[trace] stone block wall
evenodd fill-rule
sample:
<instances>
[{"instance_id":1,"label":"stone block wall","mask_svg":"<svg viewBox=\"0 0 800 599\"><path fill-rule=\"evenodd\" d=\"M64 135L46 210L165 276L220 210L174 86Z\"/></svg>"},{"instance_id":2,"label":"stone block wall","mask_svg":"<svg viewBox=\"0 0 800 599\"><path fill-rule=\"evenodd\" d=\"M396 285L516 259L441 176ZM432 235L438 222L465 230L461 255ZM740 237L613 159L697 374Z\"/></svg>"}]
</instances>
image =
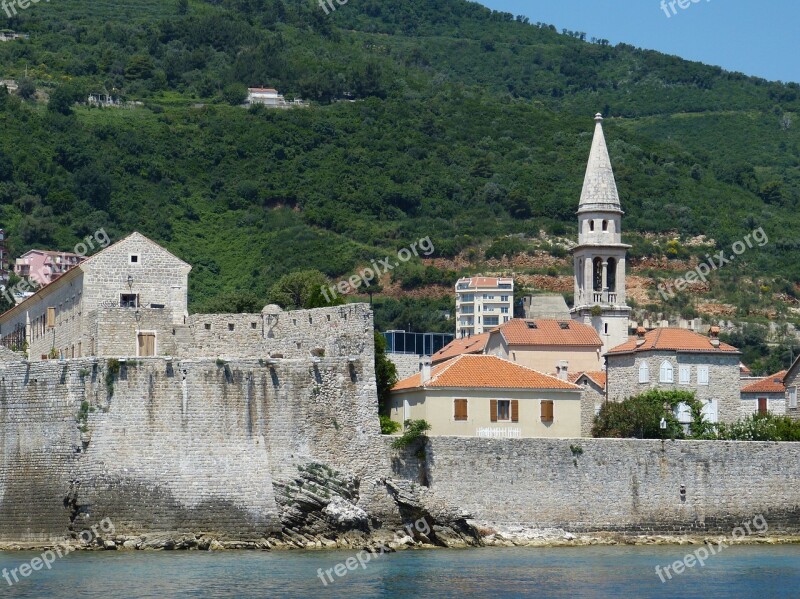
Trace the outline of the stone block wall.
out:
<instances>
[{"instance_id":1,"label":"stone block wall","mask_svg":"<svg viewBox=\"0 0 800 599\"><path fill-rule=\"evenodd\" d=\"M371 359L354 361L327 358L281 359L269 364L262 360L219 361L215 359L167 360L158 357L126 361L110 379L106 359L0 364L0 540L39 541L63 538L70 529L80 530L109 517L120 535L155 532L205 532L220 538L261 538L280 528L279 513L273 491L273 481L296 477L299 466L317 461L360 480L360 505L372 514L392 519L392 507L380 479L390 472L389 459L379 433L375 380Z\"/></svg>"},{"instance_id":2,"label":"stone block wall","mask_svg":"<svg viewBox=\"0 0 800 599\"><path fill-rule=\"evenodd\" d=\"M717 442L705 441L655 441L600 439L494 439L441 437L428 440L426 469L431 488L439 496L470 512L475 519L488 524L511 524L535 527L559 527L574 531L616 530L630 532L725 532L761 513L766 519L772 532L800 532L800 487L795 483L800 477L800 443Z\"/></svg>"},{"instance_id":3,"label":"stone block wall","mask_svg":"<svg viewBox=\"0 0 800 599\"><path fill-rule=\"evenodd\" d=\"M387 357L396 367L398 380L402 380L411 376L419 372L420 368L420 362L423 357L413 354L408 354L386 353Z\"/></svg>"}]
</instances>

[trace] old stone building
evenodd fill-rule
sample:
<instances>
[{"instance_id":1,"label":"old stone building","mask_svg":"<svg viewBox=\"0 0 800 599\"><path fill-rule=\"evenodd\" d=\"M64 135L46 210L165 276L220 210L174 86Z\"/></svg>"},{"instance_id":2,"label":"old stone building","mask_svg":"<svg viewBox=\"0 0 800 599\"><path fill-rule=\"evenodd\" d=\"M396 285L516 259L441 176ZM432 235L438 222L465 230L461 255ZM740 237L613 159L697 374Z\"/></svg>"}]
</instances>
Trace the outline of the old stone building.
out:
<instances>
[{"instance_id":1,"label":"old stone building","mask_svg":"<svg viewBox=\"0 0 800 599\"><path fill-rule=\"evenodd\" d=\"M595 417L599 412L603 404L606 400L606 395L607 375L605 371L597 371L595 372L585 372L571 373L569 376L569 381L583 388L582 399L581 432L582 436L587 437L592 437L591 432Z\"/></svg>"},{"instance_id":2,"label":"old stone building","mask_svg":"<svg viewBox=\"0 0 800 599\"><path fill-rule=\"evenodd\" d=\"M647 332L642 328L638 329L636 336L606 354L608 399L612 401L620 401L653 389L680 390L695 392L697 398L704 403L704 413L707 421L732 423L740 418L740 352L734 347L719 341L718 330L715 326L708 337L682 329L657 329ZM678 417L686 423L687 414L683 410Z\"/></svg>"},{"instance_id":3,"label":"old stone building","mask_svg":"<svg viewBox=\"0 0 800 599\"><path fill-rule=\"evenodd\" d=\"M30 360L61 358L68 359L91 356L120 358L164 356L182 358L292 358L338 356L358 360L371 344L371 313L368 306L358 304L285 313L277 306L267 306L258 314L187 314L188 275L192 267L140 233L134 233L88 259L10 310L0 316L0 336L5 347L18 350L27 349Z\"/></svg>"},{"instance_id":4,"label":"old stone building","mask_svg":"<svg viewBox=\"0 0 800 599\"><path fill-rule=\"evenodd\" d=\"M786 390L785 392L786 402L785 411L786 415L796 420L800 419L800 410L798 407L798 387L800 387L800 355L793 363L788 370L782 380Z\"/></svg>"},{"instance_id":5,"label":"old stone building","mask_svg":"<svg viewBox=\"0 0 800 599\"><path fill-rule=\"evenodd\" d=\"M754 381L744 382L741 391L741 417L747 417L753 414L764 414L768 412L775 415L784 415L786 411L786 389L783 380L788 371L784 370L777 373Z\"/></svg>"}]
</instances>

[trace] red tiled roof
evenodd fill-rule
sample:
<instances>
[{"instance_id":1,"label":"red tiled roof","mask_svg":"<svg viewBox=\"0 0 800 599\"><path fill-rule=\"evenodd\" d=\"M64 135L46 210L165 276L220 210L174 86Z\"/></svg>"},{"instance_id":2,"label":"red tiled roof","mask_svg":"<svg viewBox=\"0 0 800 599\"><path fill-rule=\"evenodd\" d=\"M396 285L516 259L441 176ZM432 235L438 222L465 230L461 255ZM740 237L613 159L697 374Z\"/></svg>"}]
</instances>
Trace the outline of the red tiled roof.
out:
<instances>
[{"instance_id":1,"label":"red tiled roof","mask_svg":"<svg viewBox=\"0 0 800 599\"><path fill-rule=\"evenodd\" d=\"M427 388L474 388L509 389L581 390L578 386L573 384L494 356L465 354L433 367L430 380L423 386ZM391 391L397 391L421 388L421 374L417 373L397 383Z\"/></svg>"},{"instance_id":2,"label":"red tiled roof","mask_svg":"<svg viewBox=\"0 0 800 599\"><path fill-rule=\"evenodd\" d=\"M253 92L273 92L277 93L277 89L267 88L249 88L248 91Z\"/></svg>"},{"instance_id":3,"label":"red tiled roof","mask_svg":"<svg viewBox=\"0 0 800 599\"><path fill-rule=\"evenodd\" d=\"M740 363L740 374L743 376L750 376L752 373L751 368L750 370L747 366L742 363Z\"/></svg>"},{"instance_id":4,"label":"red tiled roof","mask_svg":"<svg viewBox=\"0 0 800 599\"><path fill-rule=\"evenodd\" d=\"M494 330L491 334L501 334L508 345L545 345L602 347L602 342L595 329L588 325L570 320L562 321L542 319L538 320L513 319Z\"/></svg>"},{"instance_id":5,"label":"red tiled roof","mask_svg":"<svg viewBox=\"0 0 800 599\"><path fill-rule=\"evenodd\" d=\"M607 375L605 371L595 371L593 372L580 372L574 373L569 375L569 382L576 383L584 375L591 380L604 389L606 388L607 379Z\"/></svg>"},{"instance_id":6,"label":"red tiled roof","mask_svg":"<svg viewBox=\"0 0 800 599\"><path fill-rule=\"evenodd\" d=\"M493 288L498 286L502 280L505 283L513 283L513 280L509 277L473 277L459 280L460 284L468 280L469 282L469 288L485 287L489 287Z\"/></svg>"},{"instance_id":7,"label":"red tiled roof","mask_svg":"<svg viewBox=\"0 0 800 599\"><path fill-rule=\"evenodd\" d=\"M432 363L436 364L462 354L479 354L483 352L489 337L489 332L454 340L437 352L432 357Z\"/></svg>"},{"instance_id":8,"label":"red tiled roof","mask_svg":"<svg viewBox=\"0 0 800 599\"><path fill-rule=\"evenodd\" d=\"M783 380L788 371L784 370L772 375L768 376L742 387L741 392L746 393L784 393L786 388L783 382Z\"/></svg>"},{"instance_id":9,"label":"red tiled roof","mask_svg":"<svg viewBox=\"0 0 800 599\"><path fill-rule=\"evenodd\" d=\"M709 337L685 329L669 328L658 328L645 333L643 344L637 345L639 340L637 336L630 337L628 341L610 350L607 354L617 354L658 350L668 350L690 352L737 353L738 349L725 343L720 342L719 347L714 347Z\"/></svg>"}]
</instances>

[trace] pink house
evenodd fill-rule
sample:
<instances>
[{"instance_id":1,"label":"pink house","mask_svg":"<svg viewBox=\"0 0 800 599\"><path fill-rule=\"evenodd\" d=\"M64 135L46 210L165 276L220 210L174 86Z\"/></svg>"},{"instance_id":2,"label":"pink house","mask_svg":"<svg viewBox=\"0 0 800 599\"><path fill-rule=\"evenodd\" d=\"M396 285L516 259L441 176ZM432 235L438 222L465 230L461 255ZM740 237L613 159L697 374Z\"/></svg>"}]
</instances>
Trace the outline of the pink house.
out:
<instances>
[{"instance_id":1,"label":"pink house","mask_svg":"<svg viewBox=\"0 0 800 599\"><path fill-rule=\"evenodd\" d=\"M60 252L34 249L28 251L15 261L14 273L20 277L27 278L41 286L49 284L85 259L77 254L66 252Z\"/></svg>"}]
</instances>

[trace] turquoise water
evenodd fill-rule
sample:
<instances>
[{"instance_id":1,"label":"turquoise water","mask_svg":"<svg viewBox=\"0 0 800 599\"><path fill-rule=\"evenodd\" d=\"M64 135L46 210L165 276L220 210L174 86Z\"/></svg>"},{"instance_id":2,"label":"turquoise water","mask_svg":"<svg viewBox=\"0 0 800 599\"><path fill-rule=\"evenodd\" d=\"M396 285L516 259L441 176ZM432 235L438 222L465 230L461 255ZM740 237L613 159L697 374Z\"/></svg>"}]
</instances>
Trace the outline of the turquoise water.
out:
<instances>
[{"instance_id":1,"label":"turquoise water","mask_svg":"<svg viewBox=\"0 0 800 599\"><path fill-rule=\"evenodd\" d=\"M42 569L10 587L1 577L0 596L18 598L115 598L212 597L216 598L325 597L377 597L408 598L417 597L500 598L515 597L701 597L705 598L752 597L800 597L800 546L756 546L728 548L707 560L705 567L695 567L662 584L654 569L682 559L696 546L647 547L613 547L539 548L409 551L379 557L339 578L325 586L317 575L318 569L328 569L356 554L352 552L100 552L72 554L54 562L50 570ZM0 568L12 569L37 557L40 553L0 552Z\"/></svg>"}]
</instances>

